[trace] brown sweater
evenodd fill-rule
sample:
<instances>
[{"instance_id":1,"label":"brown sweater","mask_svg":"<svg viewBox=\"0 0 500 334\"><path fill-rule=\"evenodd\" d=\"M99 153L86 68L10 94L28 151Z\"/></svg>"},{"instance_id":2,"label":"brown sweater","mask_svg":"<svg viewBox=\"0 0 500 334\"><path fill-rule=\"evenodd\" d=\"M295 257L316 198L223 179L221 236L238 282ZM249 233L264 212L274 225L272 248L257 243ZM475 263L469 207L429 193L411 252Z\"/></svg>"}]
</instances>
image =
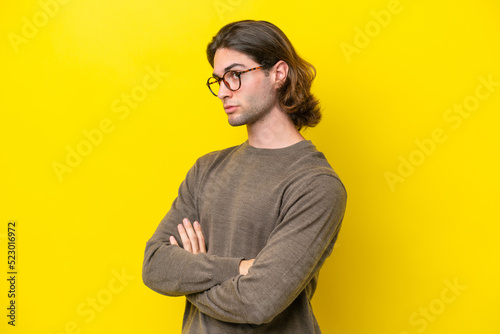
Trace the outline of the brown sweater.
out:
<instances>
[{"instance_id":1,"label":"brown sweater","mask_svg":"<svg viewBox=\"0 0 500 334\"><path fill-rule=\"evenodd\" d=\"M316 288L320 268L331 253L341 225L346 203L346 193L344 187L322 153L309 141L303 141L281 149L260 149L251 146L246 142L238 146L208 154L198 159L179 188L178 196L146 246L143 268L143 282L155 292L170 296L185 295L187 299L183 324L183 333L233 334L238 333L320 333L310 302ZM194 255L168 242L171 234L181 243L176 227L184 218L200 221L206 241L208 253ZM246 275L239 275L240 260L254 258L255 262Z\"/></svg>"}]
</instances>

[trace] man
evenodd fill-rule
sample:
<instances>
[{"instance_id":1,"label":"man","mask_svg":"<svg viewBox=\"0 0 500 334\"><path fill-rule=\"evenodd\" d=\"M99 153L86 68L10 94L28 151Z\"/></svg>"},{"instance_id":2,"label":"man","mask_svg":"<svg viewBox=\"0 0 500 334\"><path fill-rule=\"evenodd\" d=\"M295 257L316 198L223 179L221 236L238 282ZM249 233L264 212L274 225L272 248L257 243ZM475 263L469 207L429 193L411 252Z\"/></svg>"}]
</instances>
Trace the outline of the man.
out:
<instances>
[{"instance_id":1,"label":"man","mask_svg":"<svg viewBox=\"0 0 500 334\"><path fill-rule=\"evenodd\" d=\"M211 92L221 100L231 126L247 125L248 140L241 145L210 153L198 159L187 175L172 206L147 244L143 266L143 282L155 291L168 296L185 295L187 300L183 322L183 333L321 333L309 303L316 288L320 268L331 253L341 225L346 203L345 189L323 155L298 131L303 127L314 126L320 121L318 102L309 91L315 75L314 67L299 57L283 32L269 22L246 20L229 24L222 28L207 47L208 59L213 68L213 76L206 82Z\"/></svg>"}]
</instances>

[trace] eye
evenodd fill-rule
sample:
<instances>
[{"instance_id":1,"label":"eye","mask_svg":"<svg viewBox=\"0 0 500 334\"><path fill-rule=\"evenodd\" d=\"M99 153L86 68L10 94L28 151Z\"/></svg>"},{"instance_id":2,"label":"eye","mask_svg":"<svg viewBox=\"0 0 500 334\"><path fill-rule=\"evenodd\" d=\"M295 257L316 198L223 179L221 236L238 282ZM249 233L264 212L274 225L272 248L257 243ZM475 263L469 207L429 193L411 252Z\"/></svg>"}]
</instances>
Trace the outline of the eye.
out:
<instances>
[{"instance_id":1,"label":"eye","mask_svg":"<svg viewBox=\"0 0 500 334\"><path fill-rule=\"evenodd\" d=\"M230 73L231 78L235 79L239 78L240 74L240 72L232 71Z\"/></svg>"}]
</instances>

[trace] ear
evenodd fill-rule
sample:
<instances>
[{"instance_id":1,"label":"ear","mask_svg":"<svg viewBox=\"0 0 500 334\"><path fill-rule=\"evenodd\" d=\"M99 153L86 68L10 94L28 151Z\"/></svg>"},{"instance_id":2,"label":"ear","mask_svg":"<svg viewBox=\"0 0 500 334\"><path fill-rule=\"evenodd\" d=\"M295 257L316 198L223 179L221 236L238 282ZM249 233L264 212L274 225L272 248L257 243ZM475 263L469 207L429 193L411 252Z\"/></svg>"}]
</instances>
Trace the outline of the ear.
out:
<instances>
[{"instance_id":1,"label":"ear","mask_svg":"<svg viewBox=\"0 0 500 334\"><path fill-rule=\"evenodd\" d=\"M283 60L279 60L274 66L275 66L275 80L276 88L278 88L282 86L285 82L287 78L288 74L289 67L287 63Z\"/></svg>"}]
</instances>

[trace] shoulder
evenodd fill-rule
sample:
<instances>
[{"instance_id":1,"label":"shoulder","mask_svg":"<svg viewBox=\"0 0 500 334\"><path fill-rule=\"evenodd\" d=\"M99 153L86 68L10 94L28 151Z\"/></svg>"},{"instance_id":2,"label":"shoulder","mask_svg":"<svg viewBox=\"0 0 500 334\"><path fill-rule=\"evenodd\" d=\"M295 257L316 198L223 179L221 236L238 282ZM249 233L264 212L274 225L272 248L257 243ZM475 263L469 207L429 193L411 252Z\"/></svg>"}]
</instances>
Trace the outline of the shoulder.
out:
<instances>
[{"instance_id":1,"label":"shoulder","mask_svg":"<svg viewBox=\"0 0 500 334\"><path fill-rule=\"evenodd\" d=\"M285 190L285 198L290 199L294 201L303 197L312 198L319 202L337 201L346 202L347 198L347 192L343 183L333 169L325 167L316 167L305 170L301 170L292 177Z\"/></svg>"},{"instance_id":2,"label":"shoulder","mask_svg":"<svg viewBox=\"0 0 500 334\"><path fill-rule=\"evenodd\" d=\"M210 152L203 155L198 158L192 167L190 171L191 174L203 178L207 172L214 169L224 161L232 156L234 152L242 145L238 145L223 149Z\"/></svg>"},{"instance_id":3,"label":"shoulder","mask_svg":"<svg viewBox=\"0 0 500 334\"><path fill-rule=\"evenodd\" d=\"M308 141L302 146L299 158L289 168L289 172L293 174L298 185L304 187L308 185L314 184L324 189L333 188L344 191L345 193L345 187L339 176L332 167L323 153L318 150L312 142Z\"/></svg>"},{"instance_id":4,"label":"shoulder","mask_svg":"<svg viewBox=\"0 0 500 334\"><path fill-rule=\"evenodd\" d=\"M198 158L195 164L196 165L200 167L206 167L210 166L215 162L226 159L229 156L241 146L242 145L237 145L239 146L234 146L227 148L210 152L206 154L205 154Z\"/></svg>"}]
</instances>

